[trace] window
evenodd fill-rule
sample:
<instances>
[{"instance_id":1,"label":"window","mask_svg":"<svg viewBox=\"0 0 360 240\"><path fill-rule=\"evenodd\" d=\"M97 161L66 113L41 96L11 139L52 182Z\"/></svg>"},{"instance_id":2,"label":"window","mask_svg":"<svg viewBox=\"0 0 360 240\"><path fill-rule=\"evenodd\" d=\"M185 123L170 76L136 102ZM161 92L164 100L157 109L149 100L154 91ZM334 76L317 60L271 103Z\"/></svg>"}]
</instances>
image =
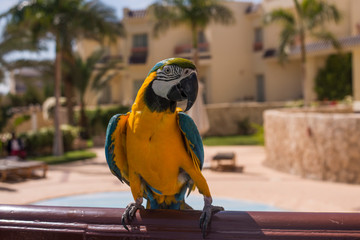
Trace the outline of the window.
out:
<instances>
[{"instance_id":1,"label":"window","mask_svg":"<svg viewBox=\"0 0 360 240\"><path fill-rule=\"evenodd\" d=\"M203 43L207 42L206 39L205 35L203 31L199 31L198 34L198 43Z\"/></svg>"},{"instance_id":2,"label":"window","mask_svg":"<svg viewBox=\"0 0 360 240\"><path fill-rule=\"evenodd\" d=\"M264 102L265 100L265 82L264 75L260 74L258 75L256 75L256 79L257 95L257 101L260 102Z\"/></svg>"},{"instance_id":3,"label":"window","mask_svg":"<svg viewBox=\"0 0 360 240\"><path fill-rule=\"evenodd\" d=\"M133 36L133 48L146 47L148 46L148 41L147 34L136 34L134 35Z\"/></svg>"},{"instance_id":4,"label":"window","mask_svg":"<svg viewBox=\"0 0 360 240\"><path fill-rule=\"evenodd\" d=\"M257 27L259 28L255 28L254 33L254 47L253 45L254 51L259 51L263 49L263 31L261 27Z\"/></svg>"},{"instance_id":5,"label":"window","mask_svg":"<svg viewBox=\"0 0 360 240\"><path fill-rule=\"evenodd\" d=\"M145 32L145 34L135 34L132 39L133 41L133 47L132 45L131 55L129 59L129 63L132 64L142 64L146 63L146 62L148 51L147 46L148 48L148 36Z\"/></svg>"}]
</instances>

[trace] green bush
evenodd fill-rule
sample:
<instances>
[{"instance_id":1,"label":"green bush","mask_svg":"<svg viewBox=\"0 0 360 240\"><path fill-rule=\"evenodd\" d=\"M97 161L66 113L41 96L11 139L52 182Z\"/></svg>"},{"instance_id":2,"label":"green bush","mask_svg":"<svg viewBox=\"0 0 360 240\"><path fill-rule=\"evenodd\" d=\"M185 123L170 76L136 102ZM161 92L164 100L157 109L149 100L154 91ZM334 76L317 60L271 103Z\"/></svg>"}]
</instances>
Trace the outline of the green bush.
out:
<instances>
[{"instance_id":1,"label":"green bush","mask_svg":"<svg viewBox=\"0 0 360 240\"><path fill-rule=\"evenodd\" d=\"M86 114L90 128L89 134L90 132L91 136L101 135L100 134L105 132L109 121L112 116L119 113L123 114L128 112L129 111L129 107L123 106L117 106L119 107L103 108L98 108L95 110L88 110L87 109ZM79 114L77 114L76 118L79 119Z\"/></svg>"},{"instance_id":2,"label":"green bush","mask_svg":"<svg viewBox=\"0 0 360 240\"><path fill-rule=\"evenodd\" d=\"M30 132L24 133L19 136L25 143L25 149L28 155L33 156L37 156L48 155L52 153L53 142L54 136L54 128L43 128L38 131L34 132ZM74 139L78 136L78 128L67 125L61 125L61 129L63 137L64 151L68 151L72 150L73 144Z\"/></svg>"},{"instance_id":3,"label":"green bush","mask_svg":"<svg viewBox=\"0 0 360 240\"><path fill-rule=\"evenodd\" d=\"M345 54L330 55L327 60L324 68L320 69L315 80L315 90L318 96L318 100L339 100L343 99L347 96L352 94L352 64L351 53Z\"/></svg>"},{"instance_id":4,"label":"green bush","mask_svg":"<svg viewBox=\"0 0 360 240\"><path fill-rule=\"evenodd\" d=\"M67 152L62 156L51 156L53 155L47 156L35 157L34 160L36 160L46 162L46 163L51 165L56 164L66 163L81 160L90 159L96 157L96 153L90 151L84 150L78 150L76 151L71 151Z\"/></svg>"},{"instance_id":5,"label":"green bush","mask_svg":"<svg viewBox=\"0 0 360 240\"><path fill-rule=\"evenodd\" d=\"M0 131L4 130L3 129L7 124L9 120L10 120L13 115L14 114L10 111L11 107L9 106L0 106Z\"/></svg>"},{"instance_id":6,"label":"green bush","mask_svg":"<svg viewBox=\"0 0 360 240\"><path fill-rule=\"evenodd\" d=\"M23 114L25 115L22 115L18 117L14 120L14 124L13 122L15 128L22 124L23 123L30 120L31 118L31 116L27 114Z\"/></svg>"},{"instance_id":7,"label":"green bush","mask_svg":"<svg viewBox=\"0 0 360 240\"><path fill-rule=\"evenodd\" d=\"M238 134L241 135L251 135L255 133L256 131L255 127L254 129L252 125L252 124L249 119L250 118L246 117L238 122Z\"/></svg>"}]
</instances>

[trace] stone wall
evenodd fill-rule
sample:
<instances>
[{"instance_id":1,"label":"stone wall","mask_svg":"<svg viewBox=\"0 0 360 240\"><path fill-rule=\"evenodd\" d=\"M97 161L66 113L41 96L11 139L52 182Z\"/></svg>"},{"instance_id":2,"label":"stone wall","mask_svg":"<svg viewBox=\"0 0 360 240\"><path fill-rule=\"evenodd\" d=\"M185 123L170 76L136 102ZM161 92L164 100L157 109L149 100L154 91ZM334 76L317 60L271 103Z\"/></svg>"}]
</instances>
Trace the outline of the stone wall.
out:
<instances>
[{"instance_id":1,"label":"stone wall","mask_svg":"<svg viewBox=\"0 0 360 240\"><path fill-rule=\"evenodd\" d=\"M263 125L263 112L268 109L272 109L277 108L284 107L285 102L262 103L252 102L246 102L244 103L232 103L210 104L206 105L206 107L209 119L210 127L209 131L206 134L206 136L219 136L234 135L238 134L239 130L238 128L239 122L243 121L245 118L249 118L249 121L255 123Z\"/></svg>"},{"instance_id":2,"label":"stone wall","mask_svg":"<svg viewBox=\"0 0 360 240\"><path fill-rule=\"evenodd\" d=\"M269 110L264 113L265 141L267 158L265 164L270 167L290 173L313 179L325 180L350 183L360 183L360 114L348 113L324 113L320 113L308 111L296 111L286 109L282 110Z\"/></svg>"}]
</instances>

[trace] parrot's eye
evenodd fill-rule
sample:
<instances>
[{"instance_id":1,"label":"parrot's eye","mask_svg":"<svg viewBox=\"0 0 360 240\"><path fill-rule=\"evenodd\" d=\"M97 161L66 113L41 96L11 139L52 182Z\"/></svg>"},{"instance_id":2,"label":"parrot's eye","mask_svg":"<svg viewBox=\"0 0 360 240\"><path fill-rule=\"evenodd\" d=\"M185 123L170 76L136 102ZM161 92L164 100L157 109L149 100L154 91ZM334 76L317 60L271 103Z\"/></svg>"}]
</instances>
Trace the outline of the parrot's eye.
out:
<instances>
[{"instance_id":1,"label":"parrot's eye","mask_svg":"<svg viewBox=\"0 0 360 240\"><path fill-rule=\"evenodd\" d=\"M167 73L165 74L170 74L171 72L171 68L169 66L165 66L163 70L163 72Z\"/></svg>"},{"instance_id":2,"label":"parrot's eye","mask_svg":"<svg viewBox=\"0 0 360 240\"><path fill-rule=\"evenodd\" d=\"M190 70L189 69L185 69L184 71L184 75L188 75L190 72Z\"/></svg>"}]
</instances>

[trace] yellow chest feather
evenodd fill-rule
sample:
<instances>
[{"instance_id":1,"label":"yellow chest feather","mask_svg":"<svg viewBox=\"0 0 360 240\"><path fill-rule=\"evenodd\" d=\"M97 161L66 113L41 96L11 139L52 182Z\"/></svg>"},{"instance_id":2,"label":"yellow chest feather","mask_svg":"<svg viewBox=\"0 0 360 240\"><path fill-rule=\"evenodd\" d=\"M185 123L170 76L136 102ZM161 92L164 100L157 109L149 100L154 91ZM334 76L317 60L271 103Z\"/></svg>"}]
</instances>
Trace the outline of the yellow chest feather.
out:
<instances>
[{"instance_id":1,"label":"yellow chest feather","mask_svg":"<svg viewBox=\"0 0 360 240\"><path fill-rule=\"evenodd\" d=\"M138 174L150 185L167 195L176 194L181 186L178 180L179 170L181 168L183 161L192 161L186 150L177 121L177 113L162 113L150 112L147 108L142 111L133 111L129 117L127 132L127 155L129 171L133 171Z\"/></svg>"}]
</instances>

